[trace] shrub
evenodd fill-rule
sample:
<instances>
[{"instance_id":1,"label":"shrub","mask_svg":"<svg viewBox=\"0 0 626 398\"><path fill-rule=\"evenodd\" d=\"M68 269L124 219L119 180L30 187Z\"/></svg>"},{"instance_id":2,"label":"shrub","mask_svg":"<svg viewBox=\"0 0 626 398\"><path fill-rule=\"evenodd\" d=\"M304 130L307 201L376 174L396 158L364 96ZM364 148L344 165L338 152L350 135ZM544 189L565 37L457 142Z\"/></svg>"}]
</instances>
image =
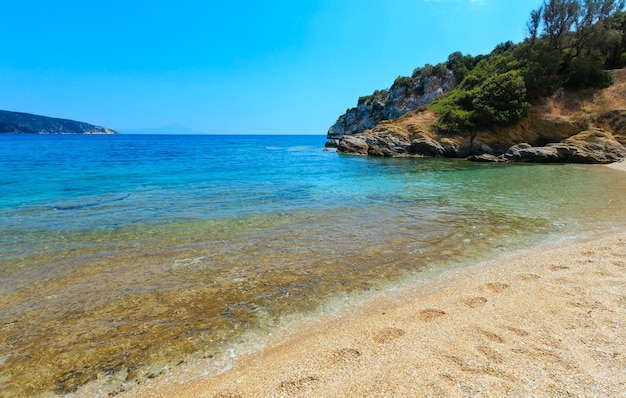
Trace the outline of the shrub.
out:
<instances>
[{"instance_id":1,"label":"shrub","mask_svg":"<svg viewBox=\"0 0 626 398\"><path fill-rule=\"evenodd\" d=\"M530 106L525 100L526 94L526 90L524 80L518 71L510 71L505 73L495 75L489 78L482 84L473 101L473 105L476 112L482 123L487 125L492 124L509 125L515 122L527 114Z\"/></svg>"},{"instance_id":2,"label":"shrub","mask_svg":"<svg viewBox=\"0 0 626 398\"><path fill-rule=\"evenodd\" d=\"M433 125L433 130L451 133L460 133L475 128L477 119L476 114L473 108L473 101L476 95L476 90L469 91L460 89L456 89L445 95L441 96L431 105L430 109L439 115L439 121Z\"/></svg>"},{"instance_id":3,"label":"shrub","mask_svg":"<svg viewBox=\"0 0 626 398\"><path fill-rule=\"evenodd\" d=\"M433 75L433 66L430 64L425 64L422 68L418 68L419 70L420 76L425 77L429 77Z\"/></svg>"},{"instance_id":4,"label":"shrub","mask_svg":"<svg viewBox=\"0 0 626 398\"><path fill-rule=\"evenodd\" d=\"M614 77L610 72L603 70L603 65L602 61L595 58L579 56L574 59L571 64L569 73L566 77L565 82L565 86L572 88L604 88L608 87L613 83Z\"/></svg>"},{"instance_id":5,"label":"shrub","mask_svg":"<svg viewBox=\"0 0 626 398\"><path fill-rule=\"evenodd\" d=\"M481 60L485 58L485 57L481 55L474 57L469 54L465 55L458 51L449 55L447 61L445 65L448 70L452 70L456 78L458 83L462 82L467 74L472 71Z\"/></svg>"},{"instance_id":6,"label":"shrub","mask_svg":"<svg viewBox=\"0 0 626 398\"><path fill-rule=\"evenodd\" d=\"M494 75L507 72L519 68L520 64L514 55L510 50L509 52L503 54L493 55L488 57L482 58L465 78L460 86L465 89L473 89L480 86L485 80Z\"/></svg>"},{"instance_id":7,"label":"shrub","mask_svg":"<svg viewBox=\"0 0 626 398\"><path fill-rule=\"evenodd\" d=\"M446 75L447 71L446 65L442 63L436 64L433 68L432 74L437 77L442 78Z\"/></svg>"},{"instance_id":8,"label":"shrub","mask_svg":"<svg viewBox=\"0 0 626 398\"><path fill-rule=\"evenodd\" d=\"M358 105L360 105L368 101L370 101L376 99L384 100L386 96L389 93L385 90L375 90L372 94L365 96L363 96L359 97L358 101Z\"/></svg>"},{"instance_id":9,"label":"shrub","mask_svg":"<svg viewBox=\"0 0 626 398\"><path fill-rule=\"evenodd\" d=\"M392 89L396 87L403 87L407 88L411 86L413 81L412 78L403 76L398 76L400 77L397 77L392 85Z\"/></svg>"},{"instance_id":10,"label":"shrub","mask_svg":"<svg viewBox=\"0 0 626 398\"><path fill-rule=\"evenodd\" d=\"M452 70L458 82L462 81L470 70L471 62L466 63L466 59L461 52L457 51L449 55L446 64L447 69Z\"/></svg>"}]
</instances>

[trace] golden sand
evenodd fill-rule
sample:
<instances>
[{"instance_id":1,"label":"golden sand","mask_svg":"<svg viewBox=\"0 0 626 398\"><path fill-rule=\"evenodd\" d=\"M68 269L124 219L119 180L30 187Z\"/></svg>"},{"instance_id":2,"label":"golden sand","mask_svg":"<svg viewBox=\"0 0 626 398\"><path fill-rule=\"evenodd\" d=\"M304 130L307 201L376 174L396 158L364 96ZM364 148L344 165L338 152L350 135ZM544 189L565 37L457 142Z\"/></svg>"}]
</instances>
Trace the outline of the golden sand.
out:
<instances>
[{"instance_id":1,"label":"golden sand","mask_svg":"<svg viewBox=\"0 0 626 398\"><path fill-rule=\"evenodd\" d=\"M350 306L272 337L266 348L236 360L232 369L217 376L191 376L192 371L180 368L120 395L124 397L357 397L572 396L622 396L626 390L626 230L605 235L551 243L529 250L505 254L494 260L447 272L432 280L355 305Z\"/></svg>"},{"instance_id":2,"label":"golden sand","mask_svg":"<svg viewBox=\"0 0 626 398\"><path fill-rule=\"evenodd\" d=\"M624 160L622 160L622 161L614 163L608 164L607 166L611 168L623 171L626 171L626 161Z\"/></svg>"}]
</instances>

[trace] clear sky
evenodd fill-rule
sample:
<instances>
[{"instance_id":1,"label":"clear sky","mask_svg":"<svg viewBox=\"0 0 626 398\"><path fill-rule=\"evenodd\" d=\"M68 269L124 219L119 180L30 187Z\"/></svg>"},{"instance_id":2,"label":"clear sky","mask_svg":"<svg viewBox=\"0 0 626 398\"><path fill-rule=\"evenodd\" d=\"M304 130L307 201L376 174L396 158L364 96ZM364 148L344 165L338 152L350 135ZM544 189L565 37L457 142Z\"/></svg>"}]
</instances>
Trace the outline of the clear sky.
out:
<instances>
[{"instance_id":1,"label":"clear sky","mask_svg":"<svg viewBox=\"0 0 626 398\"><path fill-rule=\"evenodd\" d=\"M531 11L540 5L541 0L282 0L249 1L235 0L114 0L100 1L58 0L21 0L4 2L0 30L0 109L32 113L93 123L121 131L179 124L200 132L215 134L323 134L346 109L356 105L358 97L390 86L398 75L410 75L416 67L445 61L453 51L475 55L489 53L499 42L523 40L525 24Z\"/></svg>"}]
</instances>

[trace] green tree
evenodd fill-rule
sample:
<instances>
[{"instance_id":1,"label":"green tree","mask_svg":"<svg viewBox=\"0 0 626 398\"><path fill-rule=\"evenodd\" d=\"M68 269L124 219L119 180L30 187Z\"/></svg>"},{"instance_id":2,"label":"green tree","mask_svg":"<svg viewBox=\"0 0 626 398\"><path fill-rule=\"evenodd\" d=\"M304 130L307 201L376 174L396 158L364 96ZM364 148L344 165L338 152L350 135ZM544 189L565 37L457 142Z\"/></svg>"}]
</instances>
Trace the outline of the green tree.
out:
<instances>
[{"instance_id":1,"label":"green tree","mask_svg":"<svg viewBox=\"0 0 626 398\"><path fill-rule=\"evenodd\" d=\"M565 80L567 85L571 87L607 88L613 83L614 78L612 73L604 70L602 61L600 59L588 56L580 56L573 59L573 60Z\"/></svg>"},{"instance_id":2,"label":"green tree","mask_svg":"<svg viewBox=\"0 0 626 398\"><path fill-rule=\"evenodd\" d=\"M562 77L563 84L568 87L602 87L610 83L610 77L602 70L610 66L621 65L622 44L624 35L623 14L626 0L544 0L543 4L536 10L532 12L527 27L530 42L533 46L539 42L539 39L561 54L561 69L559 73ZM531 93L535 93L534 88Z\"/></svg>"},{"instance_id":3,"label":"green tree","mask_svg":"<svg viewBox=\"0 0 626 398\"><path fill-rule=\"evenodd\" d=\"M567 47L566 41L567 33L572 31L579 19L581 14L581 0L553 0L545 1L541 9L542 19L545 34L551 46L556 49L561 50Z\"/></svg>"},{"instance_id":4,"label":"green tree","mask_svg":"<svg viewBox=\"0 0 626 398\"><path fill-rule=\"evenodd\" d=\"M449 55L447 61L445 65L448 70L452 70L458 82L462 82L465 77L476 65L475 58L468 54L464 56L461 52L457 51Z\"/></svg>"},{"instance_id":5,"label":"green tree","mask_svg":"<svg viewBox=\"0 0 626 398\"><path fill-rule=\"evenodd\" d=\"M543 10L543 5L540 8L531 12L531 16L526 25L528 34L530 38L531 43L535 43L539 32L539 28L541 21Z\"/></svg>"},{"instance_id":6,"label":"green tree","mask_svg":"<svg viewBox=\"0 0 626 398\"><path fill-rule=\"evenodd\" d=\"M496 124L506 126L518 121L521 117L526 115L531 105L525 102L526 90L524 79L518 71L514 70L501 74L495 75L486 80L481 86L473 102L474 109L479 119L485 124Z\"/></svg>"},{"instance_id":7,"label":"green tree","mask_svg":"<svg viewBox=\"0 0 626 398\"><path fill-rule=\"evenodd\" d=\"M538 40L534 42L530 41L522 44L514 49L514 57L519 60L520 64L519 71L524 79L526 88L526 101L533 103L551 95L555 92L562 86L563 80L561 74L563 67L562 54L542 41Z\"/></svg>"}]
</instances>

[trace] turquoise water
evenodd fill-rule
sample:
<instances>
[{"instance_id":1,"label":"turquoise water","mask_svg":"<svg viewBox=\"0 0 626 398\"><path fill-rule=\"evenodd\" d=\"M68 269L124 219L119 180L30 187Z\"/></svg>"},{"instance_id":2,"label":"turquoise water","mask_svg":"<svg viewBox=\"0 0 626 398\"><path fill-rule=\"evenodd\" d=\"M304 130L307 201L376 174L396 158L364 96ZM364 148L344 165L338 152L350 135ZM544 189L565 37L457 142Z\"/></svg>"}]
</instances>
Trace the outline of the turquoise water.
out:
<instances>
[{"instance_id":1,"label":"turquoise water","mask_svg":"<svg viewBox=\"0 0 626 398\"><path fill-rule=\"evenodd\" d=\"M477 259L544 240L625 226L626 184L623 173L601 166L565 165L498 165L439 159L391 159L348 156L322 150L323 136L74 136L0 135L0 395L30 396L47 393L64 394L104 375L110 392L157 375L162 369L201 358L220 358L242 339L262 336L288 319L310 313L341 298L372 294L433 269Z\"/></svg>"}]
</instances>

